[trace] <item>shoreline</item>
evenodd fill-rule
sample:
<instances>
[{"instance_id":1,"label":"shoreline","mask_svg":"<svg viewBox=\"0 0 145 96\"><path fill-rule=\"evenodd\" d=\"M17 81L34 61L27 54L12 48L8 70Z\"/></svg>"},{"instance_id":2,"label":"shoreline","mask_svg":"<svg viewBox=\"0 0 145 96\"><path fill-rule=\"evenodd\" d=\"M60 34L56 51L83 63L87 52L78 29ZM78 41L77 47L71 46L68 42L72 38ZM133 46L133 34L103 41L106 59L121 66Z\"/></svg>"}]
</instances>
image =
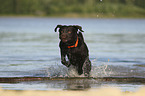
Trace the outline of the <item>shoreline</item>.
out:
<instances>
[{"instance_id":1,"label":"shoreline","mask_svg":"<svg viewBox=\"0 0 145 96\"><path fill-rule=\"evenodd\" d=\"M16 17L21 18L85 18L83 19L87 18L100 19L145 19L145 16L115 16L111 14L112 15L108 15L104 14L106 15L98 14L89 14L91 15L83 14L65 14L61 15L61 13L58 17L58 15L45 15L43 16L39 15L41 16L37 15L16 15L12 14L8 15L6 14L2 15L1 13L0 17L14 17L18 18Z\"/></svg>"},{"instance_id":2,"label":"shoreline","mask_svg":"<svg viewBox=\"0 0 145 96\"><path fill-rule=\"evenodd\" d=\"M29 90L22 91L16 90L5 90L1 88L0 89L0 96L144 96L145 92L144 89L145 91L145 87L138 88L140 89L135 92L129 92L131 91L127 92L129 91L125 92L122 92L119 88L111 87L104 87L106 88L102 88L92 89L80 91L81 90L77 91L78 90L74 91L70 90L54 91L53 90L49 91L45 91Z\"/></svg>"},{"instance_id":3,"label":"shoreline","mask_svg":"<svg viewBox=\"0 0 145 96\"><path fill-rule=\"evenodd\" d=\"M113 76L115 77L96 77L98 78L90 77L0 77L0 83L12 83L21 82L36 81L49 81L47 80L52 81L52 80L59 81L74 80L86 80L86 79L90 80L94 79L92 80L103 81L119 82L127 82L132 83L130 82L134 83L138 83L136 82L143 83L144 85L145 81L145 78L141 77L121 77L115 76L117 77Z\"/></svg>"},{"instance_id":4,"label":"shoreline","mask_svg":"<svg viewBox=\"0 0 145 96\"><path fill-rule=\"evenodd\" d=\"M42 18L52 18L56 19L54 18L59 19L57 18L64 19L129 19L127 20L136 19L141 19L141 20L145 19L145 17L143 18L98 18L84 17L83 18L79 17L75 18L77 17L52 17L48 16L50 17L46 16L42 16L44 17L38 16L0 16L0 18L39 18L37 19Z\"/></svg>"}]
</instances>

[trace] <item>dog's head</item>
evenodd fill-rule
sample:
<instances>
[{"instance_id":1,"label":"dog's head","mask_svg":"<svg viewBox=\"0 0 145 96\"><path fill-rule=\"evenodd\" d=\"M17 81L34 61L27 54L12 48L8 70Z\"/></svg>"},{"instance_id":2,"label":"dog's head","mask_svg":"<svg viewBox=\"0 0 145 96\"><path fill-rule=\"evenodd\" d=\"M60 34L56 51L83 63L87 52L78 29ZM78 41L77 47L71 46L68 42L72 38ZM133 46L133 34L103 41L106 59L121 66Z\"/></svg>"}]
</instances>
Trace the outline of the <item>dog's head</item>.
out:
<instances>
[{"instance_id":1,"label":"dog's head","mask_svg":"<svg viewBox=\"0 0 145 96\"><path fill-rule=\"evenodd\" d=\"M84 32L82 29L82 27L77 25L68 25L70 26L62 25L57 25L55 29L55 33L56 32L58 27L59 29L59 37L62 42L67 43L75 41L77 38L77 33L79 29L80 32Z\"/></svg>"}]
</instances>

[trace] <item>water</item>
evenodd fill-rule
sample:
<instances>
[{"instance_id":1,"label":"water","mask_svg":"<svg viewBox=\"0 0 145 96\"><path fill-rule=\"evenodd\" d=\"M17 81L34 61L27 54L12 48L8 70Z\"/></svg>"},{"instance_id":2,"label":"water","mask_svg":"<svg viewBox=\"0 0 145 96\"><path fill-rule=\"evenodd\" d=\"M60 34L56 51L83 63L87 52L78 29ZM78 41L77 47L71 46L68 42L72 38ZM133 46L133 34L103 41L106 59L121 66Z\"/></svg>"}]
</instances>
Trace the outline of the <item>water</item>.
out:
<instances>
[{"instance_id":1,"label":"water","mask_svg":"<svg viewBox=\"0 0 145 96\"><path fill-rule=\"evenodd\" d=\"M53 31L57 24L64 24L68 25L73 24L82 25L84 32L83 34L86 42L89 48L90 59L92 63L91 77L95 78L102 77L115 77L113 76L122 77L126 77L145 78L145 26L145 19L87 19L55 18L2 18L1 16L0 21L0 78L7 77L47 77L54 78L61 77L65 78L70 77L79 77L76 73L62 65L60 61L60 54L58 44L59 44L58 33ZM4 89L19 90L30 90L28 89L37 90L60 90L64 89L68 90L71 89L75 89L96 88L108 85L118 87L125 91L135 91L139 87L143 86L145 83L128 83L99 81L92 79L74 79L72 80L54 80L38 81L11 83L0 83L0 84Z\"/></svg>"}]
</instances>

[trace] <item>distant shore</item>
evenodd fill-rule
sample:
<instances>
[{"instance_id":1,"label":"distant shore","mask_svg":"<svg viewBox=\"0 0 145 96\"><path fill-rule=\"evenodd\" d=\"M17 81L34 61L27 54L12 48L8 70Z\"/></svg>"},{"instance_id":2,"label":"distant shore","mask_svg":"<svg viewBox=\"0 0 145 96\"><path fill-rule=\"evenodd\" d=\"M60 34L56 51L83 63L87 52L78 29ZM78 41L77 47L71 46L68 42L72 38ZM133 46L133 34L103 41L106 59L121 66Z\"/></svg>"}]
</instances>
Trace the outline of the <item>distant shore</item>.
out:
<instances>
[{"instance_id":1,"label":"distant shore","mask_svg":"<svg viewBox=\"0 0 145 96\"><path fill-rule=\"evenodd\" d=\"M140 14L129 16L131 15L125 16L121 15L123 16L119 16L109 13L111 14L95 14L97 13L89 14L81 14L71 13L67 13L69 14L65 14L53 15L45 15L41 16L35 15L18 15L12 14L6 15L8 14L3 15L5 14L1 15L0 13L0 17L40 17L44 18L42 17L47 18L143 18L144 20L145 16L145 15L138 15Z\"/></svg>"},{"instance_id":2,"label":"distant shore","mask_svg":"<svg viewBox=\"0 0 145 96\"><path fill-rule=\"evenodd\" d=\"M9 0L11 1L4 0L0 0L0 1L4 3L0 3L0 16L24 16L29 17L27 16L36 17L61 17L66 18L64 17L71 18L145 18L145 7L144 5L145 1L143 0L88 0L72 0L68 2L68 0L30 0L28 1L24 0L18 1L20 0Z\"/></svg>"}]
</instances>

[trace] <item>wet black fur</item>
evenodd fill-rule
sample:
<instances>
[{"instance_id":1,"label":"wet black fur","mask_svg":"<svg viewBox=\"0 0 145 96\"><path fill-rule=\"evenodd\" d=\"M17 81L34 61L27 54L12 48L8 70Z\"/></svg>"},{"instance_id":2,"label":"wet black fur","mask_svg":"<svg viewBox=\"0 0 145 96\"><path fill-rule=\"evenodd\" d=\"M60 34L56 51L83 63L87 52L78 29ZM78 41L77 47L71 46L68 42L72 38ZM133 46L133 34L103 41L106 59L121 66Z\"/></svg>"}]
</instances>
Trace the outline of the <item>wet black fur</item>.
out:
<instances>
[{"instance_id":1,"label":"wet black fur","mask_svg":"<svg viewBox=\"0 0 145 96\"><path fill-rule=\"evenodd\" d=\"M83 32L82 27L77 25L72 25L68 26L64 25L57 25L56 29L55 27L55 31L56 33L58 27L59 29L59 36L60 40L61 40L59 45L61 53L61 60L62 64L68 67L71 65L75 66L77 70L79 75L83 74L83 72L85 76L89 76L91 68L91 61L89 59L89 53L88 48L85 42L84 43L84 39L83 36L81 32ZM77 40L77 36L78 38L78 43L77 47L69 48L67 47L70 46L71 46L75 44ZM66 61L66 56L68 57L68 61Z\"/></svg>"}]
</instances>

